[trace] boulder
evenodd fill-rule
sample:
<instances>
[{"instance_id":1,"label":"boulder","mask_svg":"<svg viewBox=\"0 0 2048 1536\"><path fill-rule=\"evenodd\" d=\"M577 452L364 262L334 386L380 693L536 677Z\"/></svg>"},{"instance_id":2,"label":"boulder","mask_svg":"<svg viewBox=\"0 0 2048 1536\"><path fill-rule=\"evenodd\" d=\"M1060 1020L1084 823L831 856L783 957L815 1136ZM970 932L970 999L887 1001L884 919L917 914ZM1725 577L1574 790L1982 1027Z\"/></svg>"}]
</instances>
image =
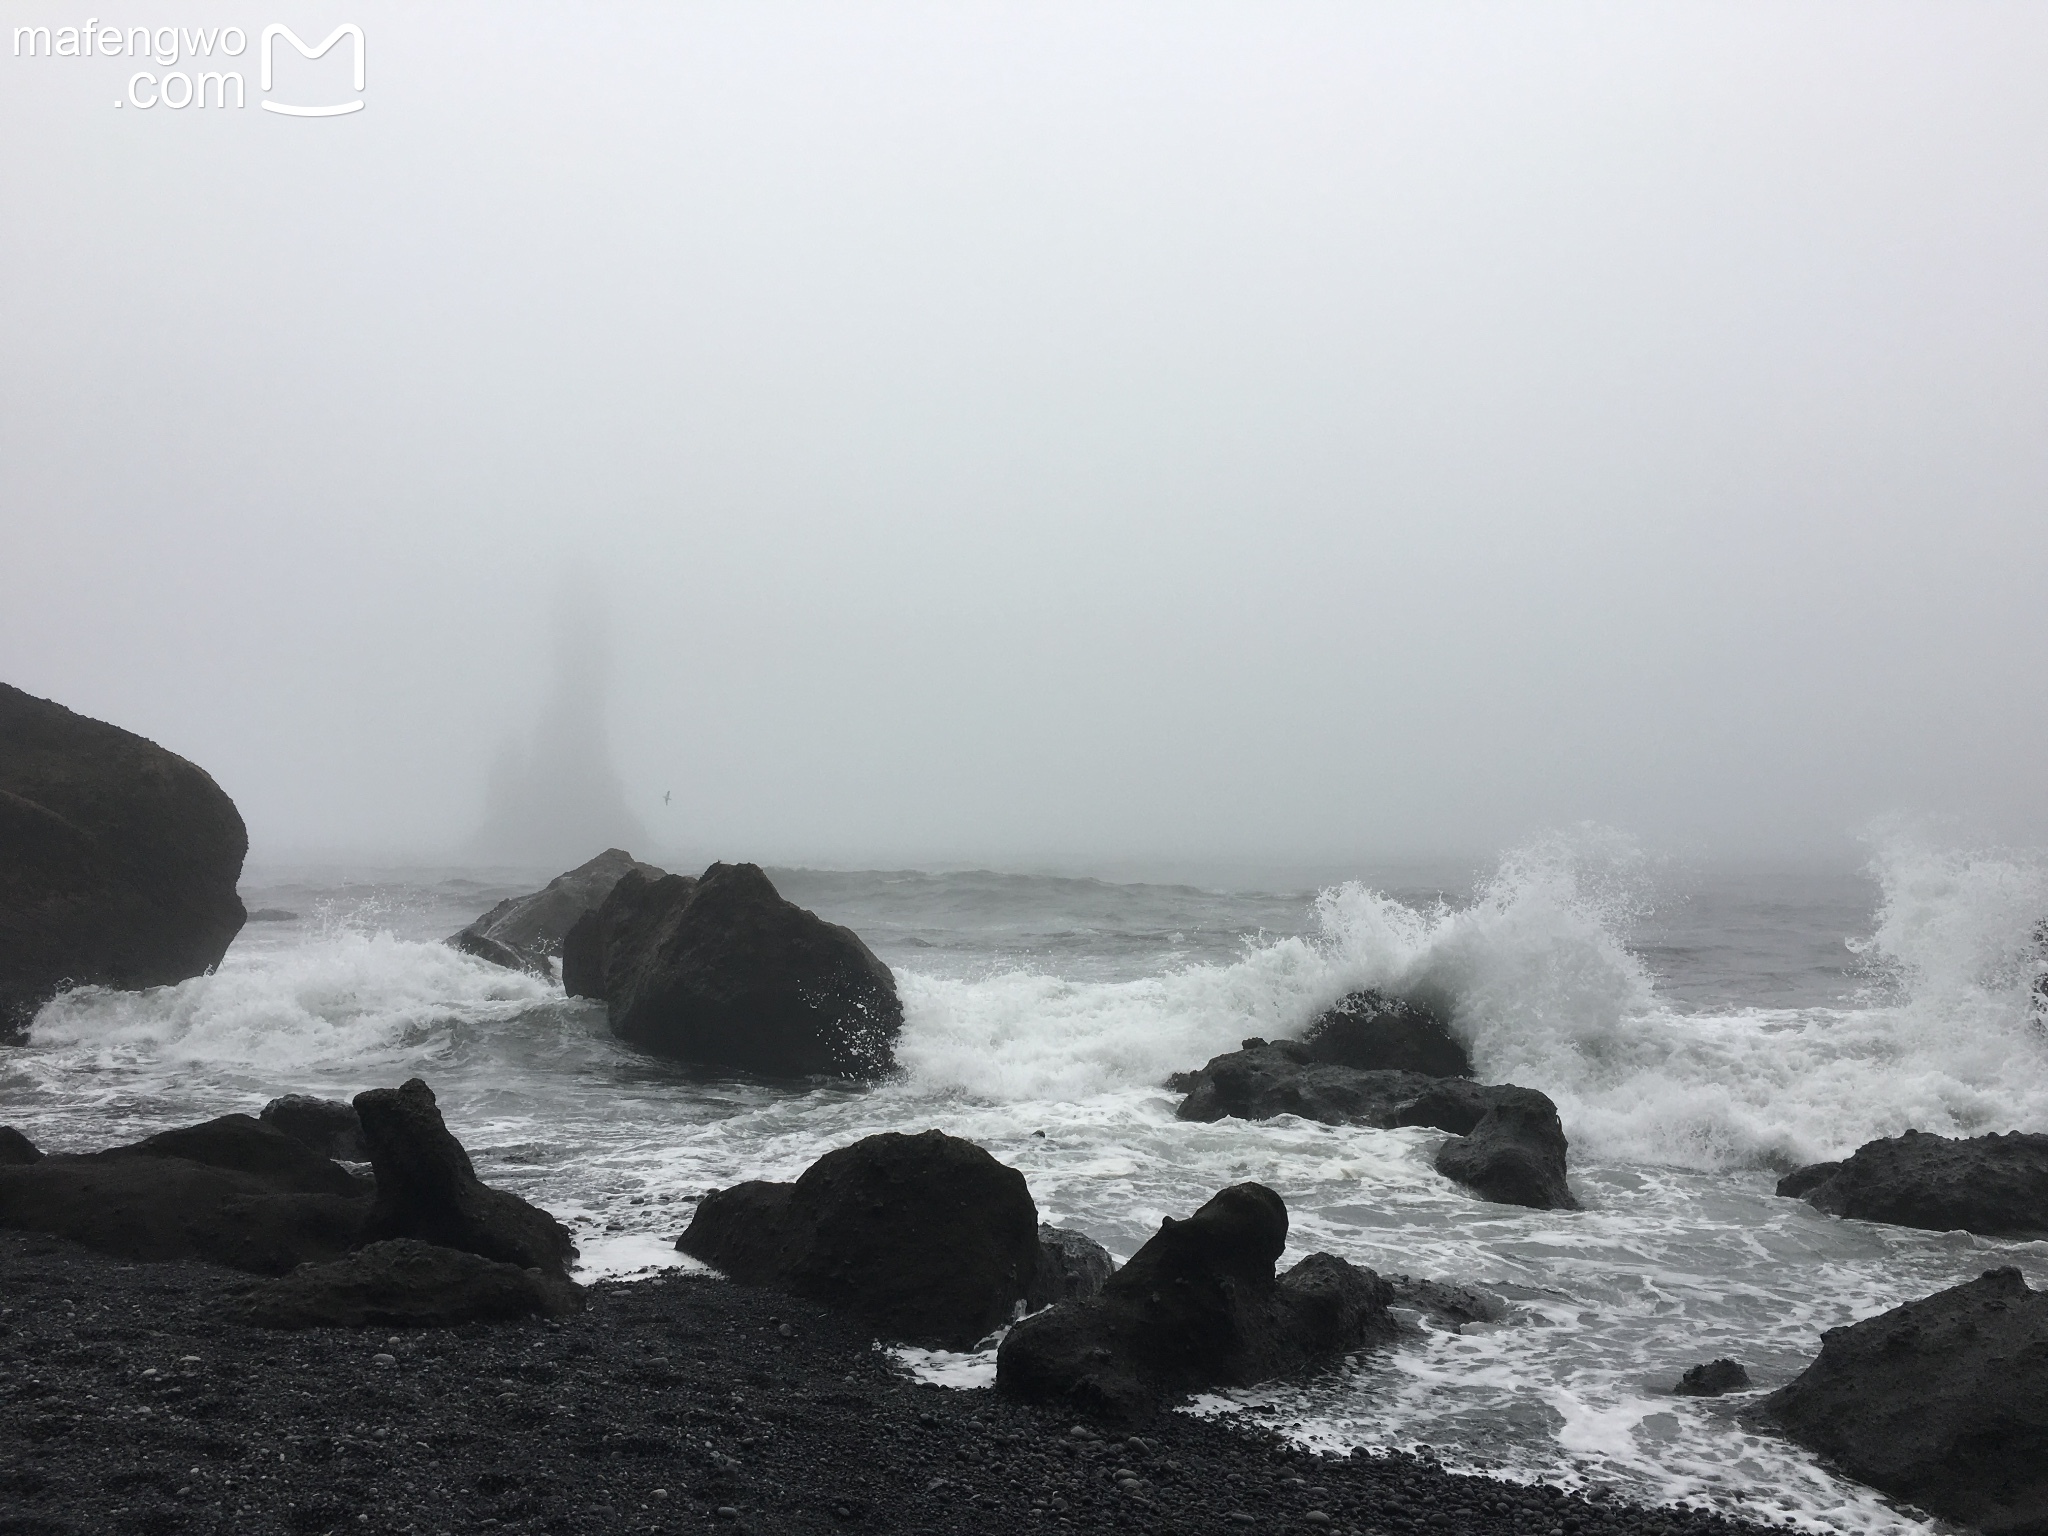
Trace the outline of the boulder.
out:
<instances>
[{"instance_id":1,"label":"boulder","mask_svg":"<svg viewBox=\"0 0 2048 1536\"><path fill-rule=\"evenodd\" d=\"M327 1158L353 1162L369 1161L369 1154L362 1137L360 1120L352 1103L303 1095L287 1095L268 1102L260 1112L259 1120Z\"/></svg>"},{"instance_id":2,"label":"boulder","mask_svg":"<svg viewBox=\"0 0 2048 1536\"><path fill-rule=\"evenodd\" d=\"M0 1166L25 1166L40 1161L44 1155L22 1132L11 1126L0 1126Z\"/></svg>"},{"instance_id":3,"label":"boulder","mask_svg":"<svg viewBox=\"0 0 2048 1536\"><path fill-rule=\"evenodd\" d=\"M566 936L581 918L601 907L621 877L631 870L649 881L662 879L665 871L639 862L623 849L613 848L555 878L539 891L501 901L446 941L474 958L553 979L550 958L561 953Z\"/></svg>"},{"instance_id":4,"label":"boulder","mask_svg":"<svg viewBox=\"0 0 2048 1536\"><path fill-rule=\"evenodd\" d=\"M511 1194L482 1184L460 1142L447 1130L430 1087L415 1077L396 1089L369 1090L353 1099L375 1176L376 1198L364 1224L363 1242L409 1237L564 1279L577 1251L568 1231L548 1213Z\"/></svg>"},{"instance_id":5,"label":"boulder","mask_svg":"<svg viewBox=\"0 0 2048 1536\"><path fill-rule=\"evenodd\" d=\"M1752 1381L1741 1363L1724 1357L1688 1368L1674 1389L1677 1394L1691 1396L1720 1396L1732 1392L1749 1390Z\"/></svg>"},{"instance_id":6,"label":"boulder","mask_svg":"<svg viewBox=\"0 0 2048 1536\"><path fill-rule=\"evenodd\" d=\"M1981 1278L1823 1334L1819 1356L1795 1381L1767 1397L1754 1412L1860 1481L1987 1536L2035 1536L2048 1529L2048 1291L2031 1291L2016 1267L1987 1271Z\"/></svg>"},{"instance_id":7,"label":"boulder","mask_svg":"<svg viewBox=\"0 0 2048 1536\"><path fill-rule=\"evenodd\" d=\"M245 911L236 888L247 845L245 827L232 801L201 768L141 737L0 683L0 892L0 1041L20 1039L39 1007L59 990L80 985L138 988L179 982L214 968L243 924Z\"/></svg>"},{"instance_id":8,"label":"boulder","mask_svg":"<svg viewBox=\"0 0 2048 1536\"><path fill-rule=\"evenodd\" d=\"M1302 1040L1314 1061L1366 1070L1399 1070L1437 1077L1472 1077L1473 1067L1465 1048L1433 1012L1370 988L1349 993L1312 1023Z\"/></svg>"},{"instance_id":9,"label":"boulder","mask_svg":"<svg viewBox=\"0 0 2048 1536\"><path fill-rule=\"evenodd\" d=\"M614 1034L652 1054L694 1064L786 1077L872 1078L888 1071L903 1015L891 972L849 929L828 923L781 898L758 866L714 864L695 882L672 876L652 881L631 872L619 881L596 916L572 935L576 995L600 988Z\"/></svg>"},{"instance_id":10,"label":"boulder","mask_svg":"<svg viewBox=\"0 0 2048 1536\"><path fill-rule=\"evenodd\" d=\"M1964 1139L1948 1138L1909 1130L1901 1136L1865 1143L1846 1161L1802 1167L1779 1182L1777 1194L1802 1198L1828 1214L1938 1231L1963 1230L1989 1236L2048 1238L2048 1134L2018 1132Z\"/></svg>"},{"instance_id":11,"label":"boulder","mask_svg":"<svg viewBox=\"0 0 2048 1536\"><path fill-rule=\"evenodd\" d=\"M389 1326L445 1327L471 1321L510 1321L529 1316L563 1316L582 1308L583 1291L570 1280L407 1238L373 1243L335 1262L303 1265L284 1276L259 1285L242 1297L234 1309L244 1321L270 1328Z\"/></svg>"},{"instance_id":12,"label":"boulder","mask_svg":"<svg viewBox=\"0 0 2048 1536\"><path fill-rule=\"evenodd\" d=\"M231 1114L198 1125L161 1132L129 1147L113 1149L99 1156L144 1156L181 1159L259 1177L284 1192L338 1195L347 1198L365 1198L375 1193L373 1184L272 1125L246 1115Z\"/></svg>"},{"instance_id":13,"label":"boulder","mask_svg":"<svg viewBox=\"0 0 2048 1536\"><path fill-rule=\"evenodd\" d=\"M1461 1134L1471 1131L1505 1089L1478 1084L1464 1078L1438 1077L1400 1069L1361 1069L1317 1061L1305 1042L1246 1039L1239 1051L1216 1057L1198 1070L1175 1079L1187 1096L1176 1112L1179 1119L1208 1122L1225 1118L1264 1119L1288 1113L1327 1124L1390 1127L1423 1124Z\"/></svg>"},{"instance_id":14,"label":"boulder","mask_svg":"<svg viewBox=\"0 0 2048 1536\"><path fill-rule=\"evenodd\" d=\"M1326 1254L1314 1254L1278 1277L1274 1267L1286 1241L1287 1212L1277 1193L1248 1182L1223 1190L1186 1221L1164 1220L1158 1233L1090 1299L1064 1302L1026 1318L1010 1330L998 1350L997 1390L1127 1425L1141 1423L1189 1392L1248 1385L1322 1365L1398 1328L1388 1309L1392 1289L1378 1275Z\"/></svg>"},{"instance_id":15,"label":"boulder","mask_svg":"<svg viewBox=\"0 0 2048 1536\"><path fill-rule=\"evenodd\" d=\"M750 1182L706 1195L676 1247L720 1269L735 1281L787 1290L853 1314L889 1338L929 1347L968 1350L1011 1318L1037 1273L1041 1247L1036 1210L1023 1176L973 1144L935 1131L875 1135L824 1155L793 1184Z\"/></svg>"},{"instance_id":16,"label":"boulder","mask_svg":"<svg viewBox=\"0 0 2048 1536\"><path fill-rule=\"evenodd\" d=\"M1553 1102L1535 1090L1506 1086L1489 1090L1494 1096L1490 1107L1468 1134L1452 1137L1439 1149L1434 1165L1439 1173L1463 1184L1492 1201L1540 1209L1578 1210L1566 1178L1567 1140Z\"/></svg>"},{"instance_id":17,"label":"boulder","mask_svg":"<svg viewBox=\"0 0 2048 1536\"><path fill-rule=\"evenodd\" d=\"M1503 1298L1478 1288L1458 1283L1395 1274L1386 1276L1391 1292L1391 1304L1415 1308L1453 1330L1475 1323L1497 1323L1507 1318L1507 1305Z\"/></svg>"},{"instance_id":18,"label":"boulder","mask_svg":"<svg viewBox=\"0 0 2048 1536\"><path fill-rule=\"evenodd\" d=\"M1114 1270L1114 1261L1106 1249L1080 1231L1043 1224L1038 1227L1038 1252L1036 1268L1024 1300L1028 1311L1036 1311L1061 1301L1083 1299L1098 1294Z\"/></svg>"}]
</instances>

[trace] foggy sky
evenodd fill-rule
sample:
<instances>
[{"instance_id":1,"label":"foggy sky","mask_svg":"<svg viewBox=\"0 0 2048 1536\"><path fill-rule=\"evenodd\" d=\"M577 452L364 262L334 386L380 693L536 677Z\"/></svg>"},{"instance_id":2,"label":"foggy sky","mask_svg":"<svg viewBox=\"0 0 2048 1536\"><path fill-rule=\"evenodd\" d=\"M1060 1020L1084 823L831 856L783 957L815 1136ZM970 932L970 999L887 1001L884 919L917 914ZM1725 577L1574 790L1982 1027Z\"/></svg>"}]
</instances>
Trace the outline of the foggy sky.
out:
<instances>
[{"instance_id":1,"label":"foggy sky","mask_svg":"<svg viewBox=\"0 0 2048 1536\"><path fill-rule=\"evenodd\" d=\"M2048 11L2037 5L954 4L234 7L188 0L104 23L365 29L365 111L302 121L247 110L114 109L135 60L0 58L0 678L153 737L207 767L243 808L257 860L343 852L432 859L476 835L494 762L532 746L551 687L558 594L586 582L609 622L610 757L650 848L756 860L1034 862L1480 850L1580 818L1730 852L1826 844L1883 811L1964 813L2003 836L2041 836L2048 727ZM79 25L90 12L19 0L5 24ZM332 85L339 52L290 79Z\"/></svg>"}]
</instances>

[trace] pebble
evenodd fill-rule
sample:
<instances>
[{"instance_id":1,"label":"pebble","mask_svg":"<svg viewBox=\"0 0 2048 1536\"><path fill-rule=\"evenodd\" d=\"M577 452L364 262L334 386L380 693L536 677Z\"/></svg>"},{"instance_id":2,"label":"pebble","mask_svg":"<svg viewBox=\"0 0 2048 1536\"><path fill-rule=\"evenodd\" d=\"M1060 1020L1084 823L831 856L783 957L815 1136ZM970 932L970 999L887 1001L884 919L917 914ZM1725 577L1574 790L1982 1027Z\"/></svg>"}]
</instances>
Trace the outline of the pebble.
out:
<instances>
[{"instance_id":1,"label":"pebble","mask_svg":"<svg viewBox=\"0 0 2048 1536\"><path fill-rule=\"evenodd\" d=\"M379 1352L372 1357L371 1364L375 1367L383 1368L394 1367L397 1362L394 1355Z\"/></svg>"},{"instance_id":2,"label":"pebble","mask_svg":"<svg viewBox=\"0 0 2048 1536\"><path fill-rule=\"evenodd\" d=\"M1304 1518L1309 1523L1321 1525L1330 1523L1331 1518L1327 1512L1319 1509L1307 1512Z\"/></svg>"},{"instance_id":3,"label":"pebble","mask_svg":"<svg viewBox=\"0 0 2048 1536\"><path fill-rule=\"evenodd\" d=\"M737 1519L739 1511L734 1506L719 1506L716 1510L717 1517L724 1519Z\"/></svg>"}]
</instances>

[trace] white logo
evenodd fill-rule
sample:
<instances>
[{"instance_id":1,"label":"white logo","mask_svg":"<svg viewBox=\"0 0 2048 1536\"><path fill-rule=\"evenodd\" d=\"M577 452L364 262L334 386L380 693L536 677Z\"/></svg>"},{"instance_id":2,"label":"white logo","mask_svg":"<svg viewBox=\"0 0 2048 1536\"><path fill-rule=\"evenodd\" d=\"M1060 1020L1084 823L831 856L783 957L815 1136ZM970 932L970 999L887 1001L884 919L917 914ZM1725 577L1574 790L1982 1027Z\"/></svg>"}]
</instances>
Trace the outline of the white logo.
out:
<instances>
[{"instance_id":1,"label":"white logo","mask_svg":"<svg viewBox=\"0 0 2048 1536\"><path fill-rule=\"evenodd\" d=\"M266 93L272 89L273 40L281 35L305 58L317 60L345 36L351 37L355 43L353 88L359 93L365 90L364 36L360 27L351 23L342 24L316 48L310 47L286 26L274 23L266 27L261 36L261 89ZM295 106L265 99L260 103L266 111L303 117L328 117L359 111L366 103L361 99L325 106Z\"/></svg>"}]
</instances>

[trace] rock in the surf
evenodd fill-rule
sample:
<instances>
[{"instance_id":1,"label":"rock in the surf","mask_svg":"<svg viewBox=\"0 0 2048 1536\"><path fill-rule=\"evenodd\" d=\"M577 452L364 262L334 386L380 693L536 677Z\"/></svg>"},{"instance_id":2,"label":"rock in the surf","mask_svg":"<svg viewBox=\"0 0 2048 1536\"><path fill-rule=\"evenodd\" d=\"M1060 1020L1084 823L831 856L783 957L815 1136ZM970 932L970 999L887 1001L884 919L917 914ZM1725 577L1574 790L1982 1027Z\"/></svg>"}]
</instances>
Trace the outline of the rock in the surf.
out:
<instances>
[{"instance_id":1,"label":"rock in the surf","mask_svg":"<svg viewBox=\"0 0 2048 1536\"><path fill-rule=\"evenodd\" d=\"M284 1273L299 1263L337 1259L358 1243L371 1206L369 1183L252 1117L235 1115L162 1133L135 1144L86 1154L46 1156L29 1165L0 1167L0 1226L51 1233L121 1258L150 1261L196 1258L258 1273Z\"/></svg>"},{"instance_id":2,"label":"rock in the surf","mask_svg":"<svg viewBox=\"0 0 2048 1536\"><path fill-rule=\"evenodd\" d=\"M784 900L757 865L715 863L695 883L675 876L653 881L631 872L619 881L592 923L575 933L577 986L600 985L614 1034L645 1051L674 1060L783 1077L824 1076L869 1079L889 1070L903 1015L891 972L856 935Z\"/></svg>"},{"instance_id":3,"label":"rock in the surf","mask_svg":"<svg viewBox=\"0 0 2048 1536\"><path fill-rule=\"evenodd\" d=\"M1114 1261L1106 1249L1085 1234L1073 1229L1040 1224L1037 1265L1025 1298L1027 1310L1036 1311L1061 1301L1083 1299L1098 1294L1114 1270Z\"/></svg>"},{"instance_id":4,"label":"rock in the surf","mask_svg":"<svg viewBox=\"0 0 2048 1536\"><path fill-rule=\"evenodd\" d=\"M364 1226L364 1242L408 1237L564 1278L578 1252L567 1230L548 1213L512 1194L481 1183L465 1150L445 1125L433 1092L425 1082L415 1077L396 1089L375 1089L356 1095L354 1102L375 1176L376 1198Z\"/></svg>"},{"instance_id":5,"label":"rock in the surf","mask_svg":"<svg viewBox=\"0 0 2048 1536\"><path fill-rule=\"evenodd\" d=\"M0 1126L0 1166L25 1166L41 1160L44 1155L26 1135L13 1126Z\"/></svg>"},{"instance_id":6,"label":"rock in the surf","mask_svg":"<svg viewBox=\"0 0 2048 1536\"><path fill-rule=\"evenodd\" d=\"M1493 1201L1539 1209L1578 1210L1566 1178L1567 1141L1557 1110L1548 1097L1532 1089L1504 1086L1490 1090L1494 1096L1486 1112L1468 1134L1452 1137L1439 1149L1434 1165L1437 1171Z\"/></svg>"},{"instance_id":7,"label":"rock in the surf","mask_svg":"<svg viewBox=\"0 0 2048 1536\"><path fill-rule=\"evenodd\" d=\"M248 840L233 802L201 768L141 737L0 683L0 880L0 1042L19 1038L42 1004L60 990L81 985L139 988L183 981L214 968L245 921L245 910L236 888Z\"/></svg>"},{"instance_id":8,"label":"rock in the surf","mask_svg":"<svg viewBox=\"0 0 2048 1536\"><path fill-rule=\"evenodd\" d=\"M1723 1357L1687 1368L1673 1390L1678 1394L1690 1396L1720 1396L1731 1392L1746 1391L1752 1386L1749 1374L1739 1362Z\"/></svg>"},{"instance_id":9,"label":"rock in the surf","mask_svg":"<svg viewBox=\"0 0 2048 1536\"><path fill-rule=\"evenodd\" d=\"M2048 1291L2031 1290L2016 1267L1988 1271L1978 1279L1823 1334L1819 1357L1796 1380L1765 1399L1755 1412L1856 1479L1987 1536L2035 1536L2048 1529Z\"/></svg>"},{"instance_id":10,"label":"rock in the surf","mask_svg":"<svg viewBox=\"0 0 2048 1536\"><path fill-rule=\"evenodd\" d=\"M446 941L453 947L488 962L552 979L551 957L561 954L566 937L579 920L600 908L618 882L630 870L651 881L661 879L667 872L634 859L626 850L611 848L576 868L555 877L539 891L502 900Z\"/></svg>"},{"instance_id":11,"label":"rock in the surf","mask_svg":"<svg viewBox=\"0 0 2048 1536\"><path fill-rule=\"evenodd\" d=\"M1466 1284L1395 1274L1384 1276L1390 1286L1392 1305L1411 1307L1432 1317L1440 1324L1453 1330L1477 1323L1499 1323L1508 1316L1507 1303L1500 1296Z\"/></svg>"},{"instance_id":12,"label":"rock in the surf","mask_svg":"<svg viewBox=\"0 0 2048 1536\"><path fill-rule=\"evenodd\" d=\"M375 1242L337 1261L304 1265L279 1278L258 1285L238 1300L233 1309L244 1321L271 1328L390 1326L448 1327L467 1322L510 1321L529 1316L564 1316L583 1306L583 1290L566 1278L411 1239Z\"/></svg>"},{"instance_id":13,"label":"rock in the surf","mask_svg":"<svg viewBox=\"0 0 2048 1536\"><path fill-rule=\"evenodd\" d=\"M1392 1292L1382 1277L1327 1254L1312 1254L1281 1276L1274 1269L1286 1241L1287 1211L1279 1196L1264 1186L1248 1183L1227 1187L1186 1220L1169 1219L1093 1299L1061 1303L1022 1320L1006 1336L998 1351L997 1390L1127 1425L1141 1423L1190 1392L1244 1386L1316 1367L1398 1330L1388 1307Z\"/></svg>"},{"instance_id":14,"label":"rock in the surf","mask_svg":"<svg viewBox=\"0 0 2048 1536\"><path fill-rule=\"evenodd\" d=\"M1301 1040L1313 1061L1365 1070L1397 1070L1437 1077L1469 1078L1474 1071L1467 1051L1435 1013L1411 1002L1369 988L1350 993L1313 1021Z\"/></svg>"},{"instance_id":15,"label":"rock in the surf","mask_svg":"<svg viewBox=\"0 0 2048 1536\"><path fill-rule=\"evenodd\" d=\"M792 1184L753 1181L706 1195L676 1246L742 1283L784 1289L858 1316L889 1338L942 1349L967 1350L1009 1319L1032 1283L1041 1252L1036 1210L1023 1176L967 1141L929 1130L917 1135L882 1133L825 1154Z\"/></svg>"},{"instance_id":16,"label":"rock in the surf","mask_svg":"<svg viewBox=\"0 0 2048 1536\"><path fill-rule=\"evenodd\" d=\"M1827 1214L1938 1231L1964 1230L1987 1236L2048 1237L2048 1134L2018 1132L1964 1139L1950 1138L1909 1130L1901 1136L1868 1142L1846 1160L1799 1169L1779 1182L1777 1194L1802 1198Z\"/></svg>"},{"instance_id":17,"label":"rock in the surf","mask_svg":"<svg viewBox=\"0 0 2048 1536\"><path fill-rule=\"evenodd\" d=\"M304 1095L286 1095L268 1102L259 1113L259 1120L327 1158L352 1162L368 1161L368 1150L362 1139L361 1122L352 1103Z\"/></svg>"}]
</instances>

